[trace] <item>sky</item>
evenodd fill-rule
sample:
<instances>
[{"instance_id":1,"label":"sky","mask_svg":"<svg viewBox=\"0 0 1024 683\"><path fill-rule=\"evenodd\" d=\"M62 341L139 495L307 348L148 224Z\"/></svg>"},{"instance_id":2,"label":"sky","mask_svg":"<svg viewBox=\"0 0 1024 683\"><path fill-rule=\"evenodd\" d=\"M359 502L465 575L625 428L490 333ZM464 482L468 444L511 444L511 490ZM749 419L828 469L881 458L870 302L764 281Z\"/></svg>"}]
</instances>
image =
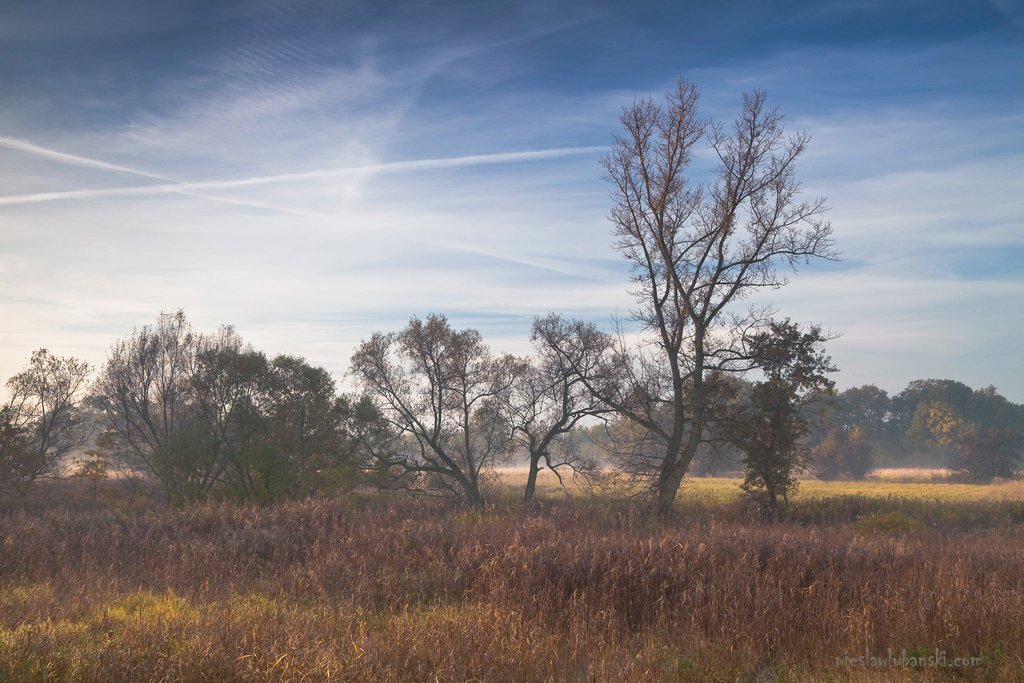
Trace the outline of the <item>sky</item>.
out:
<instances>
[{"instance_id":1,"label":"sky","mask_svg":"<svg viewBox=\"0 0 1024 683\"><path fill-rule=\"evenodd\" d=\"M632 309L626 261L612 248L609 189L598 162L610 148L622 108L638 97L660 97L682 76L700 87L702 115L728 124L748 91L762 88L785 115L787 128L813 137L799 170L807 197L825 196L842 261L807 265L769 299L782 315L841 334L830 345L840 388L872 383L894 393L916 378L952 378L1024 402L1024 11L1021 0L597 1L481 1L173 0L3 0L0 14L0 379L16 374L39 346L101 366L111 343L164 312L183 308L196 328L207 332L229 323L261 351L299 355L332 371L343 387L352 348L375 331L398 331L413 315L444 313L456 327L477 327L494 351L526 353L533 316L553 311L606 326ZM712 170L706 154L694 162L697 176Z\"/></svg>"}]
</instances>

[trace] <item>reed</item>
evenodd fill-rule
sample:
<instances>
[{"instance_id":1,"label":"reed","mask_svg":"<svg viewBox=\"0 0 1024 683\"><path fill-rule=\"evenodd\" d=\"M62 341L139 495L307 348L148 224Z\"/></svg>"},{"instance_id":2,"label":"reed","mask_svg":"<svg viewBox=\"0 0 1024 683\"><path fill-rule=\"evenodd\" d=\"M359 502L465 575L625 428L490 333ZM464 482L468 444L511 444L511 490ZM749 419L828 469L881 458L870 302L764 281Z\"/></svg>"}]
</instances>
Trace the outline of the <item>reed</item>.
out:
<instances>
[{"instance_id":1,"label":"reed","mask_svg":"<svg viewBox=\"0 0 1024 683\"><path fill-rule=\"evenodd\" d=\"M645 516L632 506L598 498L549 499L530 515L509 504L478 512L423 500L370 498L341 501L309 500L262 508L213 502L185 509L8 511L0 517L0 680L721 680L1021 680L1024 676L1024 537L1021 510L998 502L932 502L857 498L799 500L789 521L767 523L741 502L681 504L679 518L667 521ZM934 651L977 658L967 666L870 668L836 662L845 655L900 653L923 656Z\"/></svg>"}]
</instances>

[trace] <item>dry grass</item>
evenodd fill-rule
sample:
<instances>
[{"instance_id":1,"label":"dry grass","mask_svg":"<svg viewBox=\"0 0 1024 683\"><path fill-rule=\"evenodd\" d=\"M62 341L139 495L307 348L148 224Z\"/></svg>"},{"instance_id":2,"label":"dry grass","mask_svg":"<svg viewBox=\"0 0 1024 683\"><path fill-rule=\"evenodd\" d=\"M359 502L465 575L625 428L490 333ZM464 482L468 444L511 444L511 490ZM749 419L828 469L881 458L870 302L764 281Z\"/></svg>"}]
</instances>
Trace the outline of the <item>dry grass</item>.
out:
<instances>
[{"instance_id":1,"label":"dry grass","mask_svg":"<svg viewBox=\"0 0 1024 683\"><path fill-rule=\"evenodd\" d=\"M1024 501L1024 480L1002 481L989 484L952 483L944 480L949 474L948 470L909 468L895 468L887 470L877 470L871 479L859 481L825 481L814 479L803 479L800 483L795 500L817 499L840 496L859 496L885 498L894 497L921 500L960 501ZM692 477L685 480L680 496L709 502L734 500L743 496L740 486L742 479L735 477ZM573 480L571 475L564 476L566 486L561 486L553 473L544 470L538 476L538 492L549 495L572 495L587 490L587 486ZM520 491L525 484L527 473L526 468L508 467L498 469L499 480L507 487Z\"/></svg>"},{"instance_id":2,"label":"dry grass","mask_svg":"<svg viewBox=\"0 0 1024 683\"><path fill-rule=\"evenodd\" d=\"M538 471L537 484L537 493L543 495L560 495L577 490L585 484L581 481L574 478L573 473L568 471L563 472L561 482L557 475L548 469ZM520 492L524 489L528 476L528 469L524 466L508 466L494 468L501 486L513 492Z\"/></svg>"},{"instance_id":3,"label":"dry grass","mask_svg":"<svg viewBox=\"0 0 1024 683\"><path fill-rule=\"evenodd\" d=\"M1015 480L990 484L970 484L939 482L873 480L855 481L826 481L807 479L800 482L795 499L816 499L839 496L894 497L919 500L956 501L966 502L973 501L1024 501L1024 481ZM739 487L740 479L728 478L692 478L686 481L683 494L724 499L742 496Z\"/></svg>"},{"instance_id":4,"label":"dry grass","mask_svg":"<svg viewBox=\"0 0 1024 683\"><path fill-rule=\"evenodd\" d=\"M290 503L263 509L220 504L128 514L100 510L11 512L0 517L0 680L531 680L584 681L717 680L721 681L978 679L1012 681L1024 678L1024 505L1015 503L898 501L864 498L803 500L788 523L764 524L741 503L684 503L675 522L656 521L612 501L580 498L548 502L530 516L515 509L461 510L419 500ZM835 664L843 654L885 653L889 650L979 657L971 667L863 669Z\"/></svg>"},{"instance_id":5,"label":"dry grass","mask_svg":"<svg viewBox=\"0 0 1024 683\"><path fill-rule=\"evenodd\" d=\"M914 481L935 482L948 480L955 472L947 468L925 468L901 467L899 468L878 468L871 471L868 478L886 481Z\"/></svg>"}]
</instances>

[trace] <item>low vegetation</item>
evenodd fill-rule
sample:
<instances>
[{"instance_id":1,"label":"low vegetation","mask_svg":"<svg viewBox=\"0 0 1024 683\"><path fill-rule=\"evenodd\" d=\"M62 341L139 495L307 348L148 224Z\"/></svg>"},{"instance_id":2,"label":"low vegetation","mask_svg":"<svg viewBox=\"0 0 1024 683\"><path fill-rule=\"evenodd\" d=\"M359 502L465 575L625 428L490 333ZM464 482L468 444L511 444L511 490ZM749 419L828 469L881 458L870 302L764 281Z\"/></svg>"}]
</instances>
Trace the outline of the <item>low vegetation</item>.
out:
<instances>
[{"instance_id":1,"label":"low vegetation","mask_svg":"<svg viewBox=\"0 0 1024 683\"><path fill-rule=\"evenodd\" d=\"M480 509L403 496L301 501L262 507L212 502L177 508L133 504L128 490L109 483L107 504L70 486L22 504L0 515L0 680L701 680L738 681L788 680L1020 680L1024 672L1024 500L931 500L893 497L796 495L783 521L768 522L743 498L687 496L672 521L604 495L553 498L542 488L536 510L524 514L512 489L491 491L498 504ZM873 669L843 657L884 656L890 651L903 662ZM938 651L948 658L974 658L955 666L926 663Z\"/></svg>"}]
</instances>

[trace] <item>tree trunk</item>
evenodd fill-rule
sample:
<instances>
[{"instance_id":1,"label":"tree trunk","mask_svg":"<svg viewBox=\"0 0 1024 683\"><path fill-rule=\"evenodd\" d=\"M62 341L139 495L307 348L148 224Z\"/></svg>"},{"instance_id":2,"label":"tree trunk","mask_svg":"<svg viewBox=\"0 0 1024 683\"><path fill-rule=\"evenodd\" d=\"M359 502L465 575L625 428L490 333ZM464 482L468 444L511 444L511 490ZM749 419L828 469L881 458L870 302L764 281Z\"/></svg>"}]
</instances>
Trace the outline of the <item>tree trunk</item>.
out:
<instances>
[{"instance_id":1,"label":"tree trunk","mask_svg":"<svg viewBox=\"0 0 1024 683\"><path fill-rule=\"evenodd\" d=\"M531 456L529 466L529 471L524 493L523 501L524 507L529 508L532 504L536 488L536 483L539 470L539 455L537 456Z\"/></svg>"},{"instance_id":2,"label":"tree trunk","mask_svg":"<svg viewBox=\"0 0 1024 683\"><path fill-rule=\"evenodd\" d=\"M482 507L484 500L480 492L477 480L473 478L466 477L462 483L466 503L473 507Z\"/></svg>"},{"instance_id":3,"label":"tree trunk","mask_svg":"<svg viewBox=\"0 0 1024 683\"><path fill-rule=\"evenodd\" d=\"M657 512L661 515L666 516L672 514L678 490L686 470L685 461L681 459L669 467L664 467L658 479L656 490L657 496Z\"/></svg>"},{"instance_id":4,"label":"tree trunk","mask_svg":"<svg viewBox=\"0 0 1024 683\"><path fill-rule=\"evenodd\" d=\"M699 436L703 427L703 420L699 418L694 421L691 432L684 445L678 440L671 440L666 449L666 457L661 466L656 486L657 500L657 512L662 515L672 514L676 497L682 481L695 455L700 442ZM669 457L674 453L675 457Z\"/></svg>"}]
</instances>

